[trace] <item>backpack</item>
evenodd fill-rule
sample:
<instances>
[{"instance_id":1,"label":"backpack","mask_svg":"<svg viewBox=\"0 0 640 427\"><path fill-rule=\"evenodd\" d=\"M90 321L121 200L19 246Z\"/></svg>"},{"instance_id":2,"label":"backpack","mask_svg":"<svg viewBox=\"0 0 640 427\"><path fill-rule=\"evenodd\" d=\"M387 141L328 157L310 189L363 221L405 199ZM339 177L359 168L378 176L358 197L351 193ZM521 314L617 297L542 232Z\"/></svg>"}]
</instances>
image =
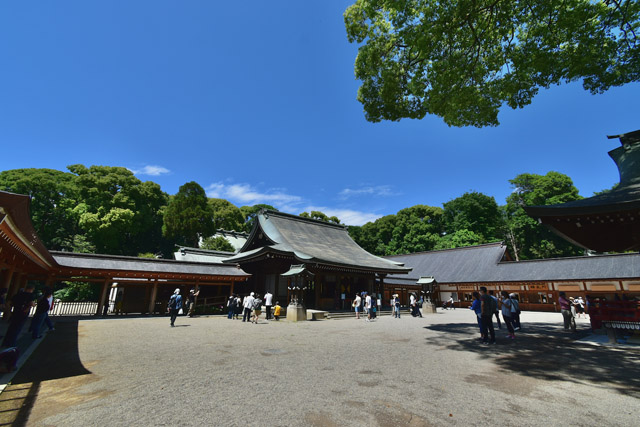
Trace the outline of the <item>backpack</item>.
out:
<instances>
[{"instance_id":1,"label":"backpack","mask_svg":"<svg viewBox=\"0 0 640 427\"><path fill-rule=\"evenodd\" d=\"M177 307L177 297L174 293L174 295L172 295L169 301L169 303L168 305L170 309L176 309Z\"/></svg>"},{"instance_id":2,"label":"backpack","mask_svg":"<svg viewBox=\"0 0 640 427\"><path fill-rule=\"evenodd\" d=\"M492 314L496 312L497 310L497 302L495 298L491 296L490 295L491 307L491 312Z\"/></svg>"},{"instance_id":3,"label":"backpack","mask_svg":"<svg viewBox=\"0 0 640 427\"><path fill-rule=\"evenodd\" d=\"M253 303L253 309L255 310L259 310L261 308L262 302L260 299L255 299Z\"/></svg>"},{"instance_id":4,"label":"backpack","mask_svg":"<svg viewBox=\"0 0 640 427\"><path fill-rule=\"evenodd\" d=\"M510 300L512 304L512 309L511 311L516 313L519 314L520 314L519 304L517 300L513 298L510 298Z\"/></svg>"}]
</instances>

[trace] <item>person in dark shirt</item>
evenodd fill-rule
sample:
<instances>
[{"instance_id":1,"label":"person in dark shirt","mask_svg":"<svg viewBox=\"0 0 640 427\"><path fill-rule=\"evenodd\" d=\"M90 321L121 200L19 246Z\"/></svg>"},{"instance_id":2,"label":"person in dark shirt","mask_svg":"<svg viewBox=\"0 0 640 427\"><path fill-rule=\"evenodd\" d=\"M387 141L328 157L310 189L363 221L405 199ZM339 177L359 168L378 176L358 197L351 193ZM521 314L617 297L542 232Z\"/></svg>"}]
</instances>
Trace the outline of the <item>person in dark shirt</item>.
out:
<instances>
[{"instance_id":1,"label":"person in dark shirt","mask_svg":"<svg viewBox=\"0 0 640 427\"><path fill-rule=\"evenodd\" d=\"M490 338L487 344L495 344L495 331L493 325L492 318L497 305L491 295L487 294L487 288L483 286L480 288L481 314L483 338L483 343L487 343L487 337L489 333Z\"/></svg>"},{"instance_id":2,"label":"person in dark shirt","mask_svg":"<svg viewBox=\"0 0 640 427\"><path fill-rule=\"evenodd\" d=\"M43 296L38 300L35 313L32 320L32 338L35 339L41 338L40 331L50 308L49 299L52 295L52 290L49 288L45 288Z\"/></svg>"},{"instance_id":3,"label":"person in dark shirt","mask_svg":"<svg viewBox=\"0 0 640 427\"><path fill-rule=\"evenodd\" d=\"M28 283L24 290L19 291L13 298L12 303L13 307L13 311L10 318L7 332L2 343L2 347L15 347L19 335L29 315L30 308L34 306L33 297L34 286Z\"/></svg>"}]
</instances>

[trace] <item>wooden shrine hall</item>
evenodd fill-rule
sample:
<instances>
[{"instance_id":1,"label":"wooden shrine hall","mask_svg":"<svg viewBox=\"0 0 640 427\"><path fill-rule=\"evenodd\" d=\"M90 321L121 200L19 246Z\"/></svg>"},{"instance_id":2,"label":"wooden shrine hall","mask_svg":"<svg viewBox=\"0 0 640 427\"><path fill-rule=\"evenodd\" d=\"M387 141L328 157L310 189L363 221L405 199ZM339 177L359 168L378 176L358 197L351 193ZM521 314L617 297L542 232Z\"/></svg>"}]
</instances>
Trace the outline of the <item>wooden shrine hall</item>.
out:
<instances>
[{"instance_id":1,"label":"wooden shrine hall","mask_svg":"<svg viewBox=\"0 0 640 427\"><path fill-rule=\"evenodd\" d=\"M257 215L251 234L239 253L223 260L223 263L236 264L252 275L248 283L252 290L262 293L269 291L274 295L275 300L288 303L290 299L290 291L293 286L305 290L301 296L306 307L323 310L348 309L356 292L364 291L381 295L384 278L389 274L406 274L412 269L404 267L402 263L389 260L370 254L355 243L344 226L269 210L263 210ZM292 265L296 265L306 275L292 274Z\"/></svg>"},{"instance_id":2,"label":"wooden shrine hall","mask_svg":"<svg viewBox=\"0 0 640 427\"><path fill-rule=\"evenodd\" d=\"M123 291L123 313L145 313L164 312L169 295L178 287L185 296L193 287L201 290L199 297L215 296L227 297L238 283L244 282L251 276L235 265L231 265L119 256L48 251L39 239L31 223L29 211L30 200L28 196L0 191L0 288L8 289L7 300L30 281L37 281L49 286L60 281L101 283L100 298L96 315L102 313L111 289L116 286Z\"/></svg>"}]
</instances>

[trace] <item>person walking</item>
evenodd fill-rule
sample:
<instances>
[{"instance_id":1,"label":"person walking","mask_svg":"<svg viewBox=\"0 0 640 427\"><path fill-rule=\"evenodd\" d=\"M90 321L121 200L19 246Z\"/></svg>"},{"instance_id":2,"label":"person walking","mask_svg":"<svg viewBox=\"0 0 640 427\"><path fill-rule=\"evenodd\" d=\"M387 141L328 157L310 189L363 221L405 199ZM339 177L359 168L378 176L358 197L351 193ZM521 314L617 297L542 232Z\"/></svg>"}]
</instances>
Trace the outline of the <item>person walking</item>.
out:
<instances>
[{"instance_id":1,"label":"person walking","mask_svg":"<svg viewBox=\"0 0 640 427\"><path fill-rule=\"evenodd\" d=\"M372 303L371 296L367 294L366 293L365 300L365 311L367 315L366 321L369 322L371 321L371 313Z\"/></svg>"},{"instance_id":2,"label":"person walking","mask_svg":"<svg viewBox=\"0 0 640 427\"><path fill-rule=\"evenodd\" d=\"M188 312L188 317L192 317L194 316L195 306L196 299L199 294L200 290L197 291L197 292L193 289L191 289L188 298L189 309Z\"/></svg>"},{"instance_id":3,"label":"person walking","mask_svg":"<svg viewBox=\"0 0 640 427\"><path fill-rule=\"evenodd\" d=\"M266 317L266 320L271 320L272 318L271 313L272 307L272 303L273 295L268 291L267 291L264 296L264 301Z\"/></svg>"},{"instance_id":4,"label":"person walking","mask_svg":"<svg viewBox=\"0 0 640 427\"><path fill-rule=\"evenodd\" d=\"M243 322L247 321L251 321L254 299L254 292L251 292L250 295L249 295L244 298L243 305L244 309L243 316Z\"/></svg>"},{"instance_id":5,"label":"person walking","mask_svg":"<svg viewBox=\"0 0 640 427\"><path fill-rule=\"evenodd\" d=\"M253 317L251 321L255 324L258 324L259 317L261 313L262 300L259 297L259 295L256 295L253 301L253 308L252 306L253 312Z\"/></svg>"},{"instance_id":6,"label":"person walking","mask_svg":"<svg viewBox=\"0 0 640 427\"><path fill-rule=\"evenodd\" d=\"M564 322L564 329L567 330L571 329L574 333L576 330L575 319L571 310L572 306L571 302L566 298L566 293L562 291L559 294L558 303L559 303Z\"/></svg>"},{"instance_id":7,"label":"person walking","mask_svg":"<svg viewBox=\"0 0 640 427\"><path fill-rule=\"evenodd\" d=\"M501 321L499 315L498 304L498 300L496 296L495 297L494 292L492 289L489 293L490 297L493 298L493 299L495 303L495 310L493 314L494 314L496 318L496 322L498 326L498 329L501 329Z\"/></svg>"},{"instance_id":8,"label":"person walking","mask_svg":"<svg viewBox=\"0 0 640 427\"><path fill-rule=\"evenodd\" d=\"M475 291L472 293L473 299L472 304L469 308L475 313L480 332L480 339L486 341L487 338L483 331L482 322L481 300L479 292Z\"/></svg>"},{"instance_id":9,"label":"person walking","mask_svg":"<svg viewBox=\"0 0 640 427\"><path fill-rule=\"evenodd\" d=\"M38 300L36 307L36 311L32 319L32 338L35 339L41 338L40 331L44 322L50 307L49 302L49 298L53 292L49 287L45 288L43 296Z\"/></svg>"},{"instance_id":10,"label":"person walking","mask_svg":"<svg viewBox=\"0 0 640 427\"><path fill-rule=\"evenodd\" d=\"M513 323L513 315L515 312L515 308L513 302L509 297L508 293L504 289L501 293L501 309L504 322L509 332L506 338L515 339L515 333Z\"/></svg>"},{"instance_id":11,"label":"person walking","mask_svg":"<svg viewBox=\"0 0 640 427\"><path fill-rule=\"evenodd\" d=\"M12 305L13 309L5 336L2 343L2 347L15 347L19 335L29 315L30 310L34 305L33 298L34 284L27 284L24 290L19 290L12 300Z\"/></svg>"},{"instance_id":12,"label":"person walking","mask_svg":"<svg viewBox=\"0 0 640 427\"><path fill-rule=\"evenodd\" d=\"M233 320L235 314L236 304L236 298L235 294L232 294L229 298L227 302L228 318L229 319Z\"/></svg>"},{"instance_id":13,"label":"person walking","mask_svg":"<svg viewBox=\"0 0 640 427\"><path fill-rule=\"evenodd\" d=\"M182 297L180 294L180 289L176 288L173 295L171 296L168 304L168 308L170 315L170 322L171 328L175 326L174 324L179 312L182 308Z\"/></svg>"},{"instance_id":14,"label":"person walking","mask_svg":"<svg viewBox=\"0 0 640 427\"><path fill-rule=\"evenodd\" d=\"M360 315L362 302L361 296L358 294L357 293L353 302L353 306L355 310L356 315L356 319L360 319Z\"/></svg>"},{"instance_id":15,"label":"person walking","mask_svg":"<svg viewBox=\"0 0 640 427\"><path fill-rule=\"evenodd\" d=\"M393 303L393 304L395 311L395 318L400 318L401 313L400 300L398 294L394 294Z\"/></svg>"},{"instance_id":16,"label":"person walking","mask_svg":"<svg viewBox=\"0 0 640 427\"><path fill-rule=\"evenodd\" d=\"M493 325L492 318L496 310L497 312L497 302L492 296L487 293L487 288L483 286L480 287L481 305L481 313L482 327L483 343L488 344L495 344L495 331ZM487 341L488 335L491 338Z\"/></svg>"},{"instance_id":17,"label":"person walking","mask_svg":"<svg viewBox=\"0 0 640 427\"><path fill-rule=\"evenodd\" d=\"M391 297L390 302L391 309L391 313L392 317L396 318L395 311L396 311L395 306L395 299L396 295L394 293Z\"/></svg>"},{"instance_id":18,"label":"person walking","mask_svg":"<svg viewBox=\"0 0 640 427\"><path fill-rule=\"evenodd\" d=\"M514 330L518 331L519 330L521 329L521 325L520 318L521 311L519 307L519 302L518 295L515 293L510 293L509 297L514 305L515 311L513 314L513 321Z\"/></svg>"},{"instance_id":19,"label":"person walking","mask_svg":"<svg viewBox=\"0 0 640 427\"><path fill-rule=\"evenodd\" d=\"M242 300L239 295L236 295L235 302L234 318L235 320L239 320L239 316L243 311L243 307Z\"/></svg>"}]
</instances>

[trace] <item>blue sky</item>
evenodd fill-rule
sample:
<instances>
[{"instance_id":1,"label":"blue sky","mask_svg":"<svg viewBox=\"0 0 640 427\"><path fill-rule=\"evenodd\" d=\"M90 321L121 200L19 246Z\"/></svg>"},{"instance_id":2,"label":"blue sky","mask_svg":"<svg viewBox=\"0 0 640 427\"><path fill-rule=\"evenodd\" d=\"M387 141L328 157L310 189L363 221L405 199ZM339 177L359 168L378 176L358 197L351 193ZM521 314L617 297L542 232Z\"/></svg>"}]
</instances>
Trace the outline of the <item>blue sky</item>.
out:
<instances>
[{"instance_id":1,"label":"blue sky","mask_svg":"<svg viewBox=\"0 0 640 427\"><path fill-rule=\"evenodd\" d=\"M569 175L584 197L618 182L618 171L606 153L620 144L615 140L607 140L605 136L640 129L637 103L640 98L640 84L631 84L594 97L577 83L542 90L530 106L520 110L503 109L499 117L501 126L489 128L449 128L439 117L372 124L366 121L356 95L359 84L352 70L358 47L347 42L342 14L352 1L306 1L184 2L155 0L95 2L77 1L1 2L0 7L0 126L0 170L23 168L49 168L63 170L70 164L122 166L132 169L141 180L158 182L166 193L175 194L183 183L196 180L213 197L225 198L238 206L266 203L293 214L317 209L356 225L416 204L438 206L469 191L480 191L503 203L512 189L508 181L521 173L544 174L552 170Z\"/></svg>"}]
</instances>

